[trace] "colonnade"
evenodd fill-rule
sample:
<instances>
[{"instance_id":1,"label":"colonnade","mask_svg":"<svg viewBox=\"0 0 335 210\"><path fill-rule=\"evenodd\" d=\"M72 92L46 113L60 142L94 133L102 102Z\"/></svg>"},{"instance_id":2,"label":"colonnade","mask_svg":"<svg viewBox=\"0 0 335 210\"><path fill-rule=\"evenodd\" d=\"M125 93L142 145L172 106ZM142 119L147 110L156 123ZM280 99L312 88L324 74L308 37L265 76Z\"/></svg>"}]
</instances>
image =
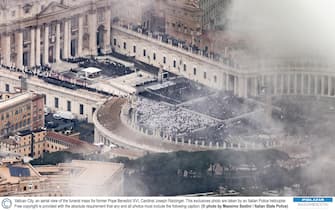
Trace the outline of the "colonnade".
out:
<instances>
[{"instance_id":1,"label":"colonnade","mask_svg":"<svg viewBox=\"0 0 335 210\"><path fill-rule=\"evenodd\" d=\"M328 73L324 72L310 72L306 71L296 72L285 71L283 72L275 72L253 76L242 78L244 77L234 77L234 86L238 86L233 89L236 95L249 97L252 96L258 96L267 94L275 96L280 95L297 95L335 97L335 74Z\"/></svg>"}]
</instances>

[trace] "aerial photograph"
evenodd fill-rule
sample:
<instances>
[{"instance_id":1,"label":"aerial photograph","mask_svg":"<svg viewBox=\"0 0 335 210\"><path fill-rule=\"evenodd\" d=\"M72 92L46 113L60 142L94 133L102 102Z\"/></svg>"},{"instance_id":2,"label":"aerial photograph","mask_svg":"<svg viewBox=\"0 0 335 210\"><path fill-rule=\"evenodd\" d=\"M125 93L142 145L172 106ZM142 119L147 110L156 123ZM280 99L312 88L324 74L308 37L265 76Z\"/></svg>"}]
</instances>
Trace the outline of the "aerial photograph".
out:
<instances>
[{"instance_id":1,"label":"aerial photograph","mask_svg":"<svg viewBox=\"0 0 335 210\"><path fill-rule=\"evenodd\" d=\"M0 0L0 197L134 197L146 196L225 197L254 196L263 197L308 196L335 196L335 61L335 1L331 0Z\"/></svg>"}]
</instances>

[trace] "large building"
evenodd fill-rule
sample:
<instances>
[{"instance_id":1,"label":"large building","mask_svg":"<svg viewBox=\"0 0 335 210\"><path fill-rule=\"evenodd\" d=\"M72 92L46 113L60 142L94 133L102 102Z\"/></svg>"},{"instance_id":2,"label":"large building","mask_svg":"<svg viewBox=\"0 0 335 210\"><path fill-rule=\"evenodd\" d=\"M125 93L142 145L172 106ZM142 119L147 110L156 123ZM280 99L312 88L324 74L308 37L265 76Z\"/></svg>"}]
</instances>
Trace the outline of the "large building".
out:
<instances>
[{"instance_id":1,"label":"large building","mask_svg":"<svg viewBox=\"0 0 335 210\"><path fill-rule=\"evenodd\" d=\"M26 79L26 83L28 91L33 91L38 93L44 96L45 103L45 107L49 108L51 112L64 111L72 110L70 111L75 114L78 119L86 119L90 122L92 122L92 115L100 103L103 103L108 97L102 94L81 89L74 90L57 85L47 83L42 80L35 77L31 77ZM22 86L22 81L20 78L22 77L22 73L16 72L10 72L6 69L0 69L0 91L7 93L8 92L15 92L18 88Z\"/></svg>"},{"instance_id":2,"label":"large building","mask_svg":"<svg viewBox=\"0 0 335 210\"><path fill-rule=\"evenodd\" d=\"M142 20L142 26L146 29L152 32L156 32L165 33L176 38L184 41L188 44L198 45L200 41L199 39L202 34L202 20L203 12L199 5L197 1L187 0L178 1L172 0L157 0L149 6L147 6L143 13Z\"/></svg>"},{"instance_id":3,"label":"large building","mask_svg":"<svg viewBox=\"0 0 335 210\"><path fill-rule=\"evenodd\" d=\"M7 94L7 97L0 101L0 137L3 137L15 132L23 130L33 130L38 129L44 126L44 96L29 92L28 92L26 93L18 93L11 96Z\"/></svg>"},{"instance_id":4,"label":"large building","mask_svg":"<svg viewBox=\"0 0 335 210\"><path fill-rule=\"evenodd\" d=\"M145 0L147 1L139 0L128 0L116 1L114 0L112 5L111 8L112 17L112 21L121 21L123 25L124 23L125 25L129 24L133 24L140 25L141 23L141 18L144 11L146 11L146 8L149 7L153 6L155 0Z\"/></svg>"},{"instance_id":5,"label":"large building","mask_svg":"<svg viewBox=\"0 0 335 210\"><path fill-rule=\"evenodd\" d=\"M155 3L147 5L143 8L143 10L141 18L142 22L141 24L143 28L149 31L163 33L165 33L166 29L165 26L165 5L166 1L164 0L156 0Z\"/></svg>"},{"instance_id":6,"label":"large building","mask_svg":"<svg viewBox=\"0 0 335 210\"><path fill-rule=\"evenodd\" d=\"M32 67L51 63L58 62L62 59L66 59L73 56L95 55L100 51L107 52L110 48L110 26L111 16L110 1L106 0L100 1L95 1L89 0L79 1L57 0L59 1L45 0L32 0L28 1L18 0L12 1L2 0L0 10L1 17L0 21L1 51L1 64L5 66L14 66L19 69L23 69L24 65Z\"/></svg>"},{"instance_id":7,"label":"large building","mask_svg":"<svg viewBox=\"0 0 335 210\"><path fill-rule=\"evenodd\" d=\"M28 130L24 131L23 131L16 133L18 134L14 136L7 139L0 140L0 151L5 152L10 152L18 154L22 156L29 156L35 158L37 158L43 154L43 152L47 151L43 148L47 146L44 141L46 135L46 131L41 130L37 130L33 132Z\"/></svg>"},{"instance_id":8,"label":"large building","mask_svg":"<svg viewBox=\"0 0 335 210\"><path fill-rule=\"evenodd\" d=\"M49 184L46 177L42 177L29 163L24 163L20 157L12 155L7 155L0 153L1 162L0 169L0 196L46 196L51 193L49 192L55 189L49 188ZM54 193L51 195L55 195Z\"/></svg>"},{"instance_id":9,"label":"large building","mask_svg":"<svg viewBox=\"0 0 335 210\"><path fill-rule=\"evenodd\" d=\"M202 33L202 27L201 20L203 12L196 1L187 0L179 1L172 0L168 0L166 4L166 33L172 36L177 37L182 40L186 40L188 44L193 44L197 45L200 41L199 38Z\"/></svg>"},{"instance_id":10,"label":"large building","mask_svg":"<svg viewBox=\"0 0 335 210\"><path fill-rule=\"evenodd\" d=\"M228 15L229 8L231 1L229 0L185 0L181 1L169 0L155 0L151 5L144 8L142 19L142 26L149 31L154 32L166 33L171 36L184 41L189 44L193 44L198 46L202 46L204 41L202 35L207 32L212 31L221 31L227 29L229 25Z\"/></svg>"},{"instance_id":11,"label":"large building","mask_svg":"<svg viewBox=\"0 0 335 210\"><path fill-rule=\"evenodd\" d=\"M71 57L79 57L89 55L95 55L99 52L107 52L111 51L110 44L111 20L111 0L105 0L96 1L90 0L79 1L61 0L18 0L12 1L2 0L0 7L0 62L3 67L9 69L19 69L32 68L36 66L47 65L58 63ZM44 83L36 78L28 78L26 84L28 90L38 92L45 95L45 105L53 111L72 109L70 110L79 117L91 121L93 112L104 98L101 94L93 93L88 94L88 91L71 91L61 87ZM1 72L0 91L10 92L21 86L20 73L7 74Z\"/></svg>"},{"instance_id":12,"label":"large building","mask_svg":"<svg viewBox=\"0 0 335 210\"><path fill-rule=\"evenodd\" d=\"M224 30L229 26L228 13L229 6L231 2L231 0L199 0L198 3L203 12L202 21L203 30Z\"/></svg>"},{"instance_id":13,"label":"large building","mask_svg":"<svg viewBox=\"0 0 335 210\"><path fill-rule=\"evenodd\" d=\"M47 178L50 189L54 189L54 192L50 192L49 196L123 196L124 172L124 168L123 164L107 162L73 160L71 163L62 163L56 166L39 166L35 167L36 171L43 177Z\"/></svg>"},{"instance_id":14,"label":"large building","mask_svg":"<svg viewBox=\"0 0 335 210\"><path fill-rule=\"evenodd\" d=\"M0 140L0 152L10 152L24 156L30 157L35 159L41 157L45 153L51 153L59 151L71 151L76 153L80 153L89 154L98 151L98 148L86 142L80 140L74 137L68 136L50 131L38 130L32 131L27 130L27 131L18 132L16 135L6 139Z\"/></svg>"},{"instance_id":15,"label":"large building","mask_svg":"<svg viewBox=\"0 0 335 210\"><path fill-rule=\"evenodd\" d=\"M21 157L17 156L0 153L0 196L74 196L123 196L123 179L124 169L122 164L105 162L87 161L75 160L69 163L64 163L54 166L41 166L35 167L28 163L23 161Z\"/></svg>"}]
</instances>

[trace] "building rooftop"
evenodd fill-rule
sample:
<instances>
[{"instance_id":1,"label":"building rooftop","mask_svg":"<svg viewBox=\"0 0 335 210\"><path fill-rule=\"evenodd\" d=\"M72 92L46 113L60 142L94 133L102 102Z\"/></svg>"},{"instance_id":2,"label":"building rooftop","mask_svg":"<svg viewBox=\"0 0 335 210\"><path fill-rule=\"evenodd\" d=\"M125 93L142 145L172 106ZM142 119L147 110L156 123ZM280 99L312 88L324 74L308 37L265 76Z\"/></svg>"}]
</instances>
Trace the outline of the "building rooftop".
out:
<instances>
[{"instance_id":1,"label":"building rooftop","mask_svg":"<svg viewBox=\"0 0 335 210\"><path fill-rule=\"evenodd\" d=\"M22 163L20 162L15 162L17 163L12 163L4 164L0 166L0 184L3 183L17 183L21 181L23 179L35 179L40 177L40 174L29 164Z\"/></svg>"},{"instance_id":2,"label":"building rooftop","mask_svg":"<svg viewBox=\"0 0 335 210\"><path fill-rule=\"evenodd\" d=\"M31 175L30 172L29 168L21 166L9 166L9 171L11 176L14 177L29 177Z\"/></svg>"},{"instance_id":3,"label":"building rooftop","mask_svg":"<svg viewBox=\"0 0 335 210\"><path fill-rule=\"evenodd\" d=\"M64 188L62 190L66 191L70 191L71 194L77 196L97 196L120 195L122 194L123 171L124 167L123 164L116 163L95 161L79 160L73 160L72 162L66 163L61 163L55 166L49 165L36 166L36 170L44 177L49 178L50 182L59 184L60 183L64 184Z\"/></svg>"},{"instance_id":4,"label":"building rooftop","mask_svg":"<svg viewBox=\"0 0 335 210\"><path fill-rule=\"evenodd\" d=\"M86 143L76 138L68 136L54 132L48 132L46 136L47 138L51 138L56 139L60 141L61 141L74 145L80 145Z\"/></svg>"},{"instance_id":5,"label":"building rooftop","mask_svg":"<svg viewBox=\"0 0 335 210\"><path fill-rule=\"evenodd\" d=\"M23 137L21 136L26 136L31 134L34 133L30 130L22 130L24 131L19 131L17 134L17 135Z\"/></svg>"},{"instance_id":6,"label":"building rooftop","mask_svg":"<svg viewBox=\"0 0 335 210\"><path fill-rule=\"evenodd\" d=\"M97 147L86 142L81 140L74 137L68 136L54 132L48 132L46 136L46 138L50 138L55 139L59 141L72 145L68 150L74 153L89 153L94 152L98 150L98 147Z\"/></svg>"},{"instance_id":7,"label":"building rooftop","mask_svg":"<svg viewBox=\"0 0 335 210\"><path fill-rule=\"evenodd\" d=\"M81 196L99 196L118 195L122 194L123 170L123 164L114 163L108 162L92 161L78 160L74 160L69 163L62 163L56 166L48 166L36 167L37 171L40 171L42 175L44 175L53 180L56 180L57 183L61 180L65 185L63 190L67 191L68 189L72 195Z\"/></svg>"},{"instance_id":8,"label":"building rooftop","mask_svg":"<svg viewBox=\"0 0 335 210\"><path fill-rule=\"evenodd\" d=\"M109 162L91 161L78 160L74 160L70 163L63 163L59 164L59 166L64 167L71 167L80 169L80 171L75 175L77 175L75 179L72 181L76 184L81 185L88 185L92 184L97 185L104 185L114 174L115 173L121 170L123 170L123 164L113 163Z\"/></svg>"},{"instance_id":9,"label":"building rooftop","mask_svg":"<svg viewBox=\"0 0 335 210\"><path fill-rule=\"evenodd\" d=\"M33 95L34 94L30 92L26 92L13 97L5 101L0 101L0 110L12 107L16 105L17 104L25 102L32 99Z\"/></svg>"},{"instance_id":10,"label":"building rooftop","mask_svg":"<svg viewBox=\"0 0 335 210\"><path fill-rule=\"evenodd\" d=\"M29 135L39 133L39 132L43 132L46 130L41 129L37 129L35 130L23 130L16 133L16 135L21 137Z\"/></svg>"}]
</instances>

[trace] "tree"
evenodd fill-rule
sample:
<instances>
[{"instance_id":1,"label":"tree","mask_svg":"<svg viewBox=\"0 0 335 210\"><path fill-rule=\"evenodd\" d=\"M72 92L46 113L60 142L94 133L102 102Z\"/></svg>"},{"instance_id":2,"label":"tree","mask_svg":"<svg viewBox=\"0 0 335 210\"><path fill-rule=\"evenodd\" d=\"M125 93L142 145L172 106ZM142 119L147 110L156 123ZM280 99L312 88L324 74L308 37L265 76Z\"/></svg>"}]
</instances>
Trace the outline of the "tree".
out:
<instances>
[{"instance_id":1,"label":"tree","mask_svg":"<svg viewBox=\"0 0 335 210\"><path fill-rule=\"evenodd\" d=\"M78 160L82 160L84 159L82 155L80 154L76 154L66 151L57 151L59 152L49 153L44 153L41 157L30 162L33 165L55 165L60 163L69 162L70 162L75 159Z\"/></svg>"}]
</instances>

